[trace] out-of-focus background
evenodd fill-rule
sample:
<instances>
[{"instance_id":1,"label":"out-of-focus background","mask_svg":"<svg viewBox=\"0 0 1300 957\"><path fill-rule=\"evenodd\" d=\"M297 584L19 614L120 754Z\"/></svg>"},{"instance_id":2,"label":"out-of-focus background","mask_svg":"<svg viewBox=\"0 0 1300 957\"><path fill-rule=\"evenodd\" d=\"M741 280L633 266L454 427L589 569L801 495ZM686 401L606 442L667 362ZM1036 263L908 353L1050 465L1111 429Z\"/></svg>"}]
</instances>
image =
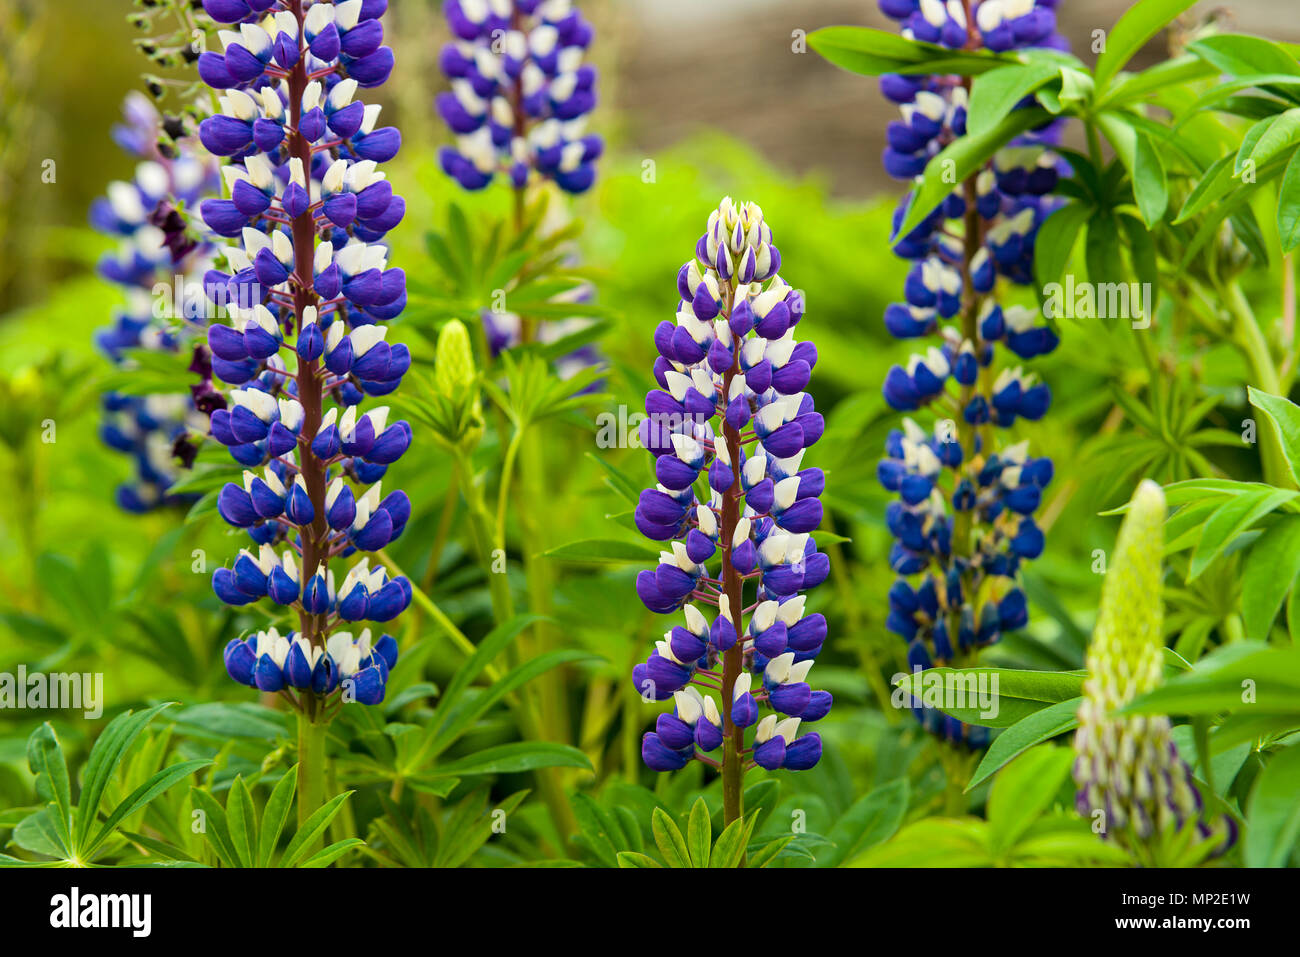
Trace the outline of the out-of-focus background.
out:
<instances>
[{"instance_id":1,"label":"out-of-focus background","mask_svg":"<svg viewBox=\"0 0 1300 957\"><path fill-rule=\"evenodd\" d=\"M705 132L722 133L752 146L781 173L823 182L836 198L859 199L894 189L878 165L885 125L894 113L871 82L831 67L811 52L799 53L803 32L834 23L892 27L872 0L589 0L580 4L599 29L593 56L600 65L602 104L593 122L624 156L652 158ZM74 268L78 257L62 227L84 224L86 207L108 179L127 174L131 162L112 147L108 134L125 91L139 88L147 63L132 47L140 34L127 23L133 0L0 0L0 312L37 299L44 284ZM446 38L438 0L393 0L387 23L404 82L390 113L403 129L409 151L432 151L445 136L432 115L430 102L442 83L436 64L437 51ZM1293 4L1273 0L1197 3L1185 19L1194 23L1212 15L1232 28L1300 41L1300 20ZM1058 20L1073 49L1089 60L1094 31L1110 26L1129 5L1117 0L1061 0ZM1134 64L1145 66L1169 39L1162 34ZM56 182L42 182L45 160L56 162Z\"/></svg>"}]
</instances>

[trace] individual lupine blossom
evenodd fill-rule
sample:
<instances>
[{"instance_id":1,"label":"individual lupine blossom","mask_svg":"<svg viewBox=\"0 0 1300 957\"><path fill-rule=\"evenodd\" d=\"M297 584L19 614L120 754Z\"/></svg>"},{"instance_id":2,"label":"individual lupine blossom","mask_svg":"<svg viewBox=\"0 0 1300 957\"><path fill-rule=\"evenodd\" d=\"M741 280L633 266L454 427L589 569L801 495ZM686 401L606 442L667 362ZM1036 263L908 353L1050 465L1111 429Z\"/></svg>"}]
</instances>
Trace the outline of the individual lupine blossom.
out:
<instances>
[{"instance_id":1,"label":"individual lupine blossom","mask_svg":"<svg viewBox=\"0 0 1300 957\"><path fill-rule=\"evenodd\" d=\"M1135 492L1123 522L1104 582L1098 619L1086 658L1087 673L1074 744L1076 756L1073 773L1078 788L1076 806L1079 814L1090 820L1101 811L1104 835L1140 855L1188 825L1196 827L1195 840L1215 842L1211 854L1224 854L1236 839L1236 824L1226 813L1211 826L1203 813L1202 799L1189 767L1178 754L1168 717L1161 715L1117 716L1116 711L1163 683L1164 642L1161 585L1166 504L1163 490L1151 480L1144 480Z\"/></svg>"},{"instance_id":2,"label":"individual lupine blossom","mask_svg":"<svg viewBox=\"0 0 1300 957\"><path fill-rule=\"evenodd\" d=\"M677 321L663 321L655 331L657 389L648 393L640 441L655 456L656 486L641 493L634 520L643 535L666 544L657 568L638 573L635 590L651 612L680 616L632 678L643 697L676 704L642 740L645 764L657 771L677 770L694 758L717 764L706 754L754 726L746 760L767 769L808 769L818 762L823 744L816 731L800 735L800 728L827 715L832 695L810 687L807 675L828 633L824 616L806 612L805 592L826 579L830 564L811 536L822 520L823 471L803 465L804 452L822 436L824 423L805 389L818 356L814 345L793 335L804 314L804 296L779 277L781 257L757 204L735 204L728 196L712 214L692 260L679 270ZM695 486L703 474L710 491L701 499Z\"/></svg>"},{"instance_id":3,"label":"individual lupine blossom","mask_svg":"<svg viewBox=\"0 0 1300 957\"><path fill-rule=\"evenodd\" d=\"M521 189L535 176L553 181L570 194L585 192L595 180L594 164L604 150L601 137L585 133L585 119L596 104L596 69L583 61L594 30L569 0L447 0L443 7L455 40L445 46L439 59L452 88L436 97L437 110L457 138L456 146L440 150L441 168L468 190L485 188L498 173L506 175L514 189Z\"/></svg>"},{"instance_id":4,"label":"individual lupine blossom","mask_svg":"<svg viewBox=\"0 0 1300 957\"><path fill-rule=\"evenodd\" d=\"M1059 132L1057 123L1016 138L907 234L894 237L894 253L912 262L900 301L885 308L884 324L893 337L917 341L916 353L888 371L882 391L890 407L905 412L931 411L939 422L927 427L909 418L890 434L877 472L884 487L900 497L887 508L887 524L896 541L889 560L900 577L890 591L888 627L908 643L908 668L926 668L965 659L1027 621L1026 597L1017 583L1020 561L1038 557L1045 543L1033 516L1054 473L1049 459L1032 456L1024 441L1004 446L994 429L1043 418L1050 404L1050 389L1022 364L1055 349L1058 339L1034 309L1000 305L992 296L1000 276L1018 285L1032 282L1034 241L1043 221L1059 204L1050 196L1063 166L1047 146ZM1055 0L983 0L966 5L955 0L879 0L885 14L901 22L904 36L956 49L1065 48L1055 31ZM965 133L967 89L961 76L885 75L881 92L900 107L901 119L889 123L883 165L893 177L911 182L945 146ZM979 748L988 743L988 729L969 726L913 701L913 712L925 727L947 739ZM894 229L902 225L911 196L904 197L894 216Z\"/></svg>"},{"instance_id":5,"label":"individual lupine blossom","mask_svg":"<svg viewBox=\"0 0 1300 957\"><path fill-rule=\"evenodd\" d=\"M301 630L285 639L271 633L229 643L224 657L231 677L266 691L297 689L308 700L292 699L309 711L346 684L362 704L381 701L397 645L387 634L372 643L367 629L354 641L339 623L390 622L411 603L411 585L356 553L378 551L402 534L412 510L406 493L382 488L387 467L404 455L413 437L408 422L392 420L387 406L361 404L396 390L412 359L406 345L389 343L387 325L406 305L405 274L389 265L384 235L402 219L406 206L377 166L396 155L401 139L398 129L378 126L379 108L354 99L360 89L381 86L394 66L380 20L387 1L203 0L209 16L239 28L220 32L224 53L203 53L198 64L201 77L220 92L221 112L202 123L199 136L211 152L232 158L224 173L228 198L206 200L200 210L214 232L240 241L224 251L228 271L210 271L204 285L227 303L228 322L213 323L208 338L214 375L231 386L228 407L211 415L211 433L245 469L241 483L228 483L218 495L218 510L227 523L246 530L253 543L212 577L215 594L230 605L245 605L263 598L297 611ZM335 558L350 563L336 578Z\"/></svg>"},{"instance_id":6,"label":"individual lupine blossom","mask_svg":"<svg viewBox=\"0 0 1300 957\"><path fill-rule=\"evenodd\" d=\"M131 181L115 181L91 207L90 222L101 232L120 241L117 249L100 259L99 275L125 289L126 303L114 313L112 325L97 330L95 344L116 366L129 367L128 350L143 349L176 353L190 348L203 329L198 316L187 309L184 297L192 282L196 287L212 259L212 245L205 237L197 236L177 210L180 205L190 205L219 183L215 161L193 142L182 138L165 151L159 147L165 120L144 94L129 94L123 108L124 123L113 128L115 142L139 161ZM206 418L185 393L133 395L109 391L102 398L104 417L99 434L107 445L133 458L133 478L117 487L116 500L126 511L143 512L166 503L185 500L185 496L169 496L167 491L180 474L174 459L175 443L191 432L206 431ZM158 283L171 290L178 280L183 284L181 313L166 320L156 317L154 290ZM178 298L174 293L166 297L171 304Z\"/></svg>"}]
</instances>

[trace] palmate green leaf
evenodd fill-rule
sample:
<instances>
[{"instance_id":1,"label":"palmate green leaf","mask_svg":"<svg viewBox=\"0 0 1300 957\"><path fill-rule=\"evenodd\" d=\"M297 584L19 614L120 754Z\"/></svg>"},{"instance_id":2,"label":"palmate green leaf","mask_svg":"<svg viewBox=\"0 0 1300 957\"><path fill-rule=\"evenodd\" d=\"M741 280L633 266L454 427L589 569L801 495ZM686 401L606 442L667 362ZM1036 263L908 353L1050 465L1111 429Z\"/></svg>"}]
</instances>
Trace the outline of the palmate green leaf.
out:
<instances>
[{"instance_id":1,"label":"palmate green leaf","mask_svg":"<svg viewBox=\"0 0 1300 957\"><path fill-rule=\"evenodd\" d=\"M1045 61L1032 61L1028 63L1002 66L982 74L973 82L967 113L966 129L968 134L977 135L989 131L1004 119L1020 101L1060 75L1060 65Z\"/></svg>"},{"instance_id":2,"label":"palmate green leaf","mask_svg":"<svg viewBox=\"0 0 1300 957\"><path fill-rule=\"evenodd\" d=\"M1036 671L990 668L969 668L957 669L942 667L904 676L895 686L964 723L1005 729L1041 709L1080 696L1084 677L1081 673ZM992 699L986 712L980 708L976 689L982 689ZM992 681L995 675L998 683L996 696L992 692ZM948 705L948 701L960 702L964 692L965 704Z\"/></svg>"},{"instance_id":3,"label":"palmate green leaf","mask_svg":"<svg viewBox=\"0 0 1300 957\"><path fill-rule=\"evenodd\" d=\"M895 234L895 238L904 237L918 226L960 183L976 173L997 150L1022 133L1049 120L1051 115L1039 108L1027 108L1013 111L994 127L979 135L966 135L952 142L929 161L923 174L921 183L913 194L906 214Z\"/></svg>"},{"instance_id":4,"label":"palmate green leaf","mask_svg":"<svg viewBox=\"0 0 1300 957\"><path fill-rule=\"evenodd\" d=\"M689 850L678 826L669 814L660 807L653 809L651 820L652 831L657 846L668 867L673 868L687 868L691 866Z\"/></svg>"},{"instance_id":5,"label":"palmate green leaf","mask_svg":"<svg viewBox=\"0 0 1300 957\"><path fill-rule=\"evenodd\" d=\"M1015 61L1008 57L983 51L960 51L907 39L895 33L872 28L849 26L831 26L815 30L807 36L809 46L828 61L848 71L874 77L886 73L933 73L975 75Z\"/></svg>"},{"instance_id":6,"label":"palmate green leaf","mask_svg":"<svg viewBox=\"0 0 1300 957\"><path fill-rule=\"evenodd\" d=\"M1095 82L1099 97L1115 76L1141 48L1152 37L1193 4L1196 0L1141 0L1129 8L1106 35L1105 48L1098 58L1094 74Z\"/></svg>"},{"instance_id":7,"label":"palmate green leaf","mask_svg":"<svg viewBox=\"0 0 1300 957\"><path fill-rule=\"evenodd\" d=\"M1280 437L1284 454L1293 480L1300 481L1300 408L1284 397L1268 393L1248 385L1248 397L1251 405L1263 412Z\"/></svg>"},{"instance_id":8,"label":"palmate green leaf","mask_svg":"<svg viewBox=\"0 0 1300 957\"><path fill-rule=\"evenodd\" d=\"M1247 826L1243 853L1245 862L1250 867L1285 867L1300 834L1300 802L1296 799L1300 791L1300 745L1293 745L1272 756L1253 787L1247 806Z\"/></svg>"},{"instance_id":9,"label":"palmate green leaf","mask_svg":"<svg viewBox=\"0 0 1300 957\"><path fill-rule=\"evenodd\" d=\"M796 838L796 834L786 834L759 843L747 851L747 867L754 869L766 867Z\"/></svg>"},{"instance_id":10,"label":"palmate green leaf","mask_svg":"<svg viewBox=\"0 0 1300 957\"><path fill-rule=\"evenodd\" d=\"M655 549L637 542L602 539L589 539L565 544L542 553L544 557L576 563L619 564L631 563L642 564L648 561L657 561L658 553Z\"/></svg>"},{"instance_id":11,"label":"palmate green leaf","mask_svg":"<svg viewBox=\"0 0 1300 957\"><path fill-rule=\"evenodd\" d=\"M1049 706L1029 715L1005 730L994 739L964 790L969 793L1018 756L1033 747L1076 728L1078 724L1078 710L1083 698L1075 697Z\"/></svg>"}]
</instances>

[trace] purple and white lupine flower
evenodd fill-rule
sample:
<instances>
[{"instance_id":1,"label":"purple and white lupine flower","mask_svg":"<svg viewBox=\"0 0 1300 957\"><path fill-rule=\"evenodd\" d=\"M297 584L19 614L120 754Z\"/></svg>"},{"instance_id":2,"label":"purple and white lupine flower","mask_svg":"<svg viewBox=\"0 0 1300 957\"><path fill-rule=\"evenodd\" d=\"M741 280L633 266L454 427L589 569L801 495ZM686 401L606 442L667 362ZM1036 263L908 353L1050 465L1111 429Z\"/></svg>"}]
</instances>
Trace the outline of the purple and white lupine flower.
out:
<instances>
[{"instance_id":1,"label":"purple and white lupine flower","mask_svg":"<svg viewBox=\"0 0 1300 957\"><path fill-rule=\"evenodd\" d=\"M803 464L804 452L822 436L823 421L806 389L818 356L814 344L794 338L805 307L803 294L780 278L781 257L758 205L736 203L728 197L712 212L693 258L678 273L679 305L675 321L663 321L655 331L655 378L661 388L648 393L640 442L655 455L656 485L642 493L634 519L646 537L666 544L656 568L638 573L635 590L651 612L681 616L632 675L638 691L648 700L675 700L674 714L661 715L654 731L644 735L642 753L647 766L659 771L679 769L693 758L722 769L729 821L739 812L739 775L746 767L805 769L817 764L822 747L819 733L799 734L800 727L827 715L832 695L810 688L807 674L828 633L823 615L807 612L804 593L827 578L830 563L811 536L822 519L823 472ZM721 761L707 756L722 746ZM756 728L747 747L745 729Z\"/></svg>"},{"instance_id":2,"label":"purple and white lupine flower","mask_svg":"<svg viewBox=\"0 0 1300 957\"><path fill-rule=\"evenodd\" d=\"M404 491L382 492L384 473L408 449L413 435L406 421L390 421L388 406L361 407L364 401L396 390L412 359L406 345L388 342L386 322L400 314L406 302L405 273L389 266L385 234L402 220L406 206L378 167L398 152L399 130L379 125L380 107L361 102L358 93L386 82L394 61L380 22L388 0L203 0L209 16L238 28L220 32L224 53L204 52L198 64L201 77L220 92L221 112L202 123L199 134L209 151L231 159L223 170L228 195L202 203L202 216L215 233L238 241L224 251L227 270L209 271L205 286L236 305L208 331L213 373L231 387L228 407L211 414L211 433L246 470L241 483L229 483L219 492L218 511L229 524L247 530L254 544L213 575L214 592L228 604L243 605L265 598L297 611L301 629L287 640L270 633L227 645L226 664L233 679L267 690L296 689L290 699L314 719L336 691L346 700L378 703L398 653L388 635L371 647L368 629L355 642L340 622L391 621L411 603L411 585L355 553L381 550L403 533L412 508ZM336 579L335 559L350 563Z\"/></svg>"},{"instance_id":3,"label":"purple and white lupine flower","mask_svg":"<svg viewBox=\"0 0 1300 957\"><path fill-rule=\"evenodd\" d=\"M468 190L485 188L498 173L505 174L515 189L523 189L533 177L551 180L568 193L582 193L593 184L596 162L603 150L602 138L585 132L585 118L596 105L596 69L583 61L594 31L570 0L447 0L443 9L455 39L443 48L439 63L452 88L436 98L437 111L457 138L456 145L439 151L442 168Z\"/></svg>"},{"instance_id":4,"label":"purple and white lupine flower","mask_svg":"<svg viewBox=\"0 0 1300 957\"><path fill-rule=\"evenodd\" d=\"M1059 205L1050 195L1064 166L1050 148L1060 130L1055 122L1018 138L963 184L908 234L894 238L894 253L914 263L904 284L904 301L886 308L883 321L893 337L918 341L918 352L886 374L884 399L897 411L932 411L937 423L928 429L909 418L889 435L877 475L886 489L900 496L886 511L887 525L897 540L889 560L900 577L890 591L887 627L907 641L909 667L930 668L970 654L1027 623L1026 597L1017 580L1020 562L1040 555L1045 539L1033 516L1054 473L1050 459L1031 456L1026 442L1002 445L996 430L1043 418L1050 403L1050 388L1016 362L998 362L996 343L1021 361L1053 351L1058 338L1034 310L999 305L993 296L999 276L1019 285L1032 282L1034 242L1042 223ZM1064 49L1064 41L1055 31L1056 0L973 0L968 4L935 0L880 0L882 12L901 22L904 36L953 48L1001 51L1032 46ZM949 142L965 133L968 86L961 76L885 75L881 92L900 107L901 119L889 124L883 164L892 177L912 181ZM913 709L919 721L940 736L975 747L987 745L988 729L969 726L917 703ZM910 198L905 196L893 219L900 226Z\"/></svg>"},{"instance_id":5,"label":"purple and white lupine flower","mask_svg":"<svg viewBox=\"0 0 1300 957\"><path fill-rule=\"evenodd\" d=\"M114 314L112 324L97 331L94 342L116 366L129 367L128 350L145 349L177 353L191 349L202 333L201 310L185 298L212 263L212 237L198 233L178 212L218 185L216 164L197 143L181 137L164 150L158 145L165 120L144 94L131 93L123 106L124 123L113 128L113 138L122 148L140 160L131 181L115 181L92 206L89 219L97 230L118 240L118 248L100 259L99 275L125 289L126 303ZM177 444L191 432L206 431L206 408L196 407L195 397L184 393L137 395L110 392L101 397L104 415L99 434L107 445L133 458L133 478L117 488L116 501L125 510L140 512L190 497L167 494L180 473L176 464ZM158 303L182 305L177 315L159 317Z\"/></svg>"}]
</instances>

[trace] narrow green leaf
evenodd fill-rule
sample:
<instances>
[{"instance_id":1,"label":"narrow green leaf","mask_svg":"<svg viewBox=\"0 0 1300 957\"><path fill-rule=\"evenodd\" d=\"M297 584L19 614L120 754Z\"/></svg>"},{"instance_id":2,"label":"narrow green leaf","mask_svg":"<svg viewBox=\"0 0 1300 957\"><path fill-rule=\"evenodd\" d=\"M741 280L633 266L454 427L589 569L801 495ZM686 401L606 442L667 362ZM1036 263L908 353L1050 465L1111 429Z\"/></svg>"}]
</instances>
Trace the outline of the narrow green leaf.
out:
<instances>
[{"instance_id":1,"label":"narrow green leaf","mask_svg":"<svg viewBox=\"0 0 1300 957\"><path fill-rule=\"evenodd\" d=\"M708 867L712 840L710 817L704 798L698 797L693 805L688 818L687 835L687 843L692 865L697 868Z\"/></svg>"},{"instance_id":2,"label":"narrow green leaf","mask_svg":"<svg viewBox=\"0 0 1300 957\"><path fill-rule=\"evenodd\" d=\"M1300 408L1284 397L1273 395L1248 385L1248 395L1251 405L1265 413L1268 420L1277 431L1282 442L1284 454L1293 480L1300 481Z\"/></svg>"},{"instance_id":3,"label":"narrow green leaf","mask_svg":"<svg viewBox=\"0 0 1300 957\"><path fill-rule=\"evenodd\" d=\"M1300 833L1300 802L1295 798L1300 792L1300 746L1294 745L1272 756L1257 780L1248 801L1244 861L1250 867L1285 867Z\"/></svg>"},{"instance_id":4,"label":"narrow green leaf","mask_svg":"<svg viewBox=\"0 0 1300 957\"><path fill-rule=\"evenodd\" d=\"M658 552L654 549L637 542L603 539L588 539L568 543L551 549L543 553L544 557L576 563L613 564L642 563L657 560Z\"/></svg>"},{"instance_id":5,"label":"narrow green leaf","mask_svg":"<svg viewBox=\"0 0 1300 957\"><path fill-rule=\"evenodd\" d=\"M295 764L284 773L272 792L263 811L257 845L257 867L268 867L276 851L280 837L290 812L296 788L298 764Z\"/></svg>"},{"instance_id":6,"label":"narrow green leaf","mask_svg":"<svg viewBox=\"0 0 1300 957\"><path fill-rule=\"evenodd\" d=\"M1057 703L1029 715L1005 730L994 739L965 789L969 793L1018 756L1033 747L1077 727L1078 723L1077 713L1083 698L1075 697Z\"/></svg>"},{"instance_id":7,"label":"narrow green leaf","mask_svg":"<svg viewBox=\"0 0 1300 957\"><path fill-rule=\"evenodd\" d=\"M509 744L487 748L445 765L439 766L429 772L429 776L439 777L522 772L544 767L573 767L592 771L591 762L582 751L571 746L547 742L516 742Z\"/></svg>"},{"instance_id":8,"label":"narrow green leaf","mask_svg":"<svg viewBox=\"0 0 1300 957\"><path fill-rule=\"evenodd\" d=\"M1276 223L1280 241L1284 254L1293 251L1300 243L1300 149L1292 154L1279 189Z\"/></svg>"},{"instance_id":9,"label":"narrow green leaf","mask_svg":"<svg viewBox=\"0 0 1300 957\"><path fill-rule=\"evenodd\" d=\"M932 668L917 674L905 675L897 685L926 704L967 723L991 727L1010 727L1028 715L1054 704L1077 697L1082 693L1083 675L1075 673L986 668Z\"/></svg>"},{"instance_id":10,"label":"narrow green leaf","mask_svg":"<svg viewBox=\"0 0 1300 957\"><path fill-rule=\"evenodd\" d=\"M685 841L677 825L670 815L657 805L652 813L652 831L658 848L669 868L689 868L691 864L690 855Z\"/></svg>"},{"instance_id":11,"label":"narrow green leaf","mask_svg":"<svg viewBox=\"0 0 1300 957\"><path fill-rule=\"evenodd\" d=\"M29 769L36 777L37 794L43 800L52 802L53 810L50 816L55 833L67 856L71 857L76 849L72 837L72 808L69 777L65 758L53 727L49 722L44 722L29 736L26 750Z\"/></svg>"},{"instance_id":12,"label":"narrow green leaf","mask_svg":"<svg viewBox=\"0 0 1300 957\"><path fill-rule=\"evenodd\" d=\"M256 810L250 793L241 775L237 775L232 784L226 802L227 821L232 845L243 867L253 867L258 857Z\"/></svg>"},{"instance_id":13,"label":"narrow green leaf","mask_svg":"<svg viewBox=\"0 0 1300 957\"><path fill-rule=\"evenodd\" d=\"M1169 196L1164 167L1159 155L1149 136L1139 131L1137 135L1133 174L1133 187L1135 198L1144 221L1148 227L1153 227L1161 221L1167 209Z\"/></svg>"},{"instance_id":14,"label":"narrow green leaf","mask_svg":"<svg viewBox=\"0 0 1300 957\"><path fill-rule=\"evenodd\" d=\"M1105 36L1105 49L1098 58L1094 74L1098 95L1142 46L1158 32L1193 4L1196 0L1142 0L1130 7Z\"/></svg>"},{"instance_id":15,"label":"narrow green leaf","mask_svg":"<svg viewBox=\"0 0 1300 957\"><path fill-rule=\"evenodd\" d=\"M1050 299L1045 287L1058 284L1067 265L1079 234L1083 226L1095 212L1093 207L1076 202L1067 204L1049 215L1041 225L1035 244L1035 272L1041 305Z\"/></svg>"},{"instance_id":16,"label":"narrow green leaf","mask_svg":"<svg viewBox=\"0 0 1300 957\"><path fill-rule=\"evenodd\" d=\"M996 68L981 75L974 81L967 111L967 134L976 135L989 131L1004 119L1020 101L1046 83L1060 75L1060 66L1050 62L1037 61L1024 64L1013 64Z\"/></svg>"},{"instance_id":17,"label":"narrow green leaf","mask_svg":"<svg viewBox=\"0 0 1300 957\"><path fill-rule=\"evenodd\" d=\"M303 868L322 868L326 867L355 847L364 846L364 841L354 837L341 840L335 843L331 844L312 855L304 861L299 866Z\"/></svg>"},{"instance_id":18,"label":"narrow green leaf","mask_svg":"<svg viewBox=\"0 0 1300 957\"><path fill-rule=\"evenodd\" d=\"M1212 514L1204 525L1201 536L1193 553L1187 580L1192 581L1199 577L1210 565L1238 536L1249 529L1261 518L1300 494L1296 490L1274 489L1230 499Z\"/></svg>"},{"instance_id":19,"label":"narrow green leaf","mask_svg":"<svg viewBox=\"0 0 1300 957\"><path fill-rule=\"evenodd\" d=\"M84 845L92 823L96 820L103 792L131 744L157 714L175 702L166 702L138 712L127 711L112 720L101 734L90 752L83 774L83 785L78 804L75 839L77 847Z\"/></svg>"},{"instance_id":20,"label":"narrow green leaf","mask_svg":"<svg viewBox=\"0 0 1300 957\"><path fill-rule=\"evenodd\" d=\"M914 229L965 180L976 173L995 152L1015 137L1050 120L1050 114L1038 108L1014 110L994 127L979 135L968 135L955 140L930 160L922 176L922 182L914 192L906 214L895 235L895 239L906 236Z\"/></svg>"},{"instance_id":21,"label":"narrow green leaf","mask_svg":"<svg viewBox=\"0 0 1300 957\"><path fill-rule=\"evenodd\" d=\"M167 767L158 771L136 789L115 808L83 853L89 859L119 824L125 819L147 805L164 792L199 769L213 764L211 760L195 759Z\"/></svg>"},{"instance_id":22,"label":"narrow green leaf","mask_svg":"<svg viewBox=\"0 0 1300 957\"><path fill-rule=\"evenodd\" d=\"M282 868L290 868L298 865L318 838L322 834L353 792L347 791L332 799L311 815L299 828L286 848L278 866Z\"/></svg>"}]
</instances>

